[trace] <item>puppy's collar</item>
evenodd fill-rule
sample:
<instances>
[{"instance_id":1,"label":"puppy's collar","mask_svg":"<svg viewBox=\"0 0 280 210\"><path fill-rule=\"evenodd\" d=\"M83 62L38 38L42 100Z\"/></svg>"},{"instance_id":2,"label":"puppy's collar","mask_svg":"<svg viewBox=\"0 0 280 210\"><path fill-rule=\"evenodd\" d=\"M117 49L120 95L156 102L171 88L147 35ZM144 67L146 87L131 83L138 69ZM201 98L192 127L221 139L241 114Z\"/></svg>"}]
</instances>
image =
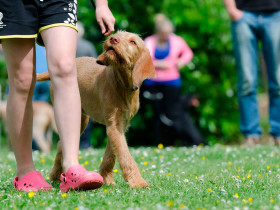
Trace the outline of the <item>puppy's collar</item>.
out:
<instances>
[{"instance_id":1,"label":"puppy's collar","mask_svg":"<svg viewBox=\"0 0 280 210\"><path fill-rule=\"evenodd\" d=\"M113 70L114 74L115 77L117 81L121 86L123 88L126 90L134 92L134 91L138 90L138 87L131 88L129 87L124 86L124 85L120 80L115 70ZM132 73L131 75L131 82L132 80Z\"/></svg>"}]
</instances>

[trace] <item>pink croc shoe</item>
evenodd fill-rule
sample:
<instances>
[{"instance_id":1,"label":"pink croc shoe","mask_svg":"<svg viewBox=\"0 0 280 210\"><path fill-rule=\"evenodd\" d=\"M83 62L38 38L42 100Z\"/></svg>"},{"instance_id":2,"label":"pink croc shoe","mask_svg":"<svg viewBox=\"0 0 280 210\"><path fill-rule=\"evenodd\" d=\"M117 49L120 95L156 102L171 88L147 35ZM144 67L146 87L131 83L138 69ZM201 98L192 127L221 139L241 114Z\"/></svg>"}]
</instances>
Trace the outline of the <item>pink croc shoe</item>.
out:
<instances>
[{"instance_id":1,"label":"pink croc shoe","mask_svg":"<svg viewBox=\"0 0 280 210\"><path fill-rule=\"evenodd\" d=\"M47 191L49 191L54 188L53 187L45 181L39 171L34 171L27 174L21 178L15 177L13 181L13 186L19 191L24 191L29 192L27 191L32 191L36 192L40 190Z\"/></svg>"},{"instance_id":2,"label":"pink croc shoe","mask_svg":"<svg viewBox=\"0 0 280 210\"><path fill-rule=\"evenodd\" d=\"M87 171L83 166L79 165L73 165L67 170L66 174L64 173L61 174L61 178L60 188L62 192L66 192L70 190L88 190L100 188L103 184L103 180L102 176L95 172L91 171Z\"/></svg>"}]
</instances>

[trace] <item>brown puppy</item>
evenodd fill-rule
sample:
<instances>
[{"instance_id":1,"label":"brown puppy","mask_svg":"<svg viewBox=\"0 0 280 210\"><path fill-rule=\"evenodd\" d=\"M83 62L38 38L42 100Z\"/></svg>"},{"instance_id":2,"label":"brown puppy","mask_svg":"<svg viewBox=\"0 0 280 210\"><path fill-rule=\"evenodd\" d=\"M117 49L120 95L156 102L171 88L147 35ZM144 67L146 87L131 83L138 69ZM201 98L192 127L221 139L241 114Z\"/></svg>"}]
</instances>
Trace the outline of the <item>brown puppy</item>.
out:
<instances>
[{"instance_id":1,"label":"brown puppy","mask_svg":"<svg viewBox=\"0 0 280 210\"><path fill-rule=\"evenodd\" d=\"M33 124L32 135L34 140L38 146L41 151L45 152L49 152L51 148L52 144L52 135L54 130L58 134L57 129L54 117L54 113L53 109L51 105L45 102L39 101L34 101L32 102L33 110ZM0 118L3 120L5 131L8 134L6 123L7 118L6 114L6 110L7 102L5 101L1 101L0 104Z\"/></svg>"},{"instance_id":2,"label":"brown puppy","mask_svg":"<svg viewBox=\"0 0 280 210\"><path fill-rule=\"evenodd\" d=\"M107 39L104 44L104 51L97 59L84 57L76 59L77 67L77 74L82 106L82 118L81 133L84 130L90 117L99 123L106 125L107 134L109 138L103 160L99 169L102 176L106 184L115 184L112 171L115 164L115 158L117 157L125 180L129 183L132 188L150 186L141 176L136 163L129 152L125 137L125 132L129 126L129 122L139 109L139 88L144 79L154 77L155 73L154 67L148 50L145 46L143 40L135 34L124 32L118 32ZM58 150L55 163L50 176L51 180L59 180L62 169L62 153L60 145L58 143ZM50 80L49 73L37 74L37 81ZM52 87L50 87L51 93L52 96Z\"/></svg>"}]
</instances>

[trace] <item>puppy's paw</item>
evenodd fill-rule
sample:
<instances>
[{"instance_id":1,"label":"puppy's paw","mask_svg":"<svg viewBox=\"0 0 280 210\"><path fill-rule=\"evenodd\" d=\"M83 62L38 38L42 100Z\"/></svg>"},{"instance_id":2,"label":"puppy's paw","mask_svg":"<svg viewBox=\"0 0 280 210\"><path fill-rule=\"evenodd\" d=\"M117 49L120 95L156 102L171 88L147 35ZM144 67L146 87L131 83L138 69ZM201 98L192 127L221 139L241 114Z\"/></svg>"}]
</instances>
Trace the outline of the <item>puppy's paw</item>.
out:
<instances>
[{"instance_id":1,"label":"puppy's paw","mask_svg":"<svg viewBox=\"0 0 280 210\"><path fill-rule=\"evenodd\" d=\"M50 181L59 182L60 180L60 176L62 172L62 170L57 170L53 169L50 174L49 177L50 177Z\"/></svg>"},{"instance_id":2,"label":"puppy's paw","mask_svg":"<svg viewBox=\"0 0 280 210\"><path fill-rule=\"evenodd\" d=\"M133 188L137 188L152 187L142 178L138 178L140 179L136 179L129 181L129 185Z\"/></svg>"},{"instance_id":3,"label":"puppy's paw","mask_svg":"<svg viewBox=\"0 0 280 210\"><path fill-rule=\"evenodd\" d=\"M106 175L102 175L104 182L105 185L111 185L115 186L116 184L113 179L113 175L112 174L108 174Z\"/></svg>"}]
</instances>

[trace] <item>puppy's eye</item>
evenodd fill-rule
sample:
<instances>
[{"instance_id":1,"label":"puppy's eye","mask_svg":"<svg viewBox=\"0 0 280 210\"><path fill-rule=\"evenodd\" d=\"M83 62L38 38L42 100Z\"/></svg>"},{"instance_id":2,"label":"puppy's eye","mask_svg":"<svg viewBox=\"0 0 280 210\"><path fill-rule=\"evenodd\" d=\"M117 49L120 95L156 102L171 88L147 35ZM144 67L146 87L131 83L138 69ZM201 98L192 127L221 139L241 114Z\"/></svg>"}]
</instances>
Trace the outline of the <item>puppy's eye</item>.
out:
<instances>
[{"instance_id":1,"label":"puppy's eye","mask_svg":"<svg viewBox=\"0 0 280 210\"><path fill-rule=\"evenodd\" d=\"M133 44L136 45L136 42L132 40L129 42Z\"/></svg>"}]
</instances>

